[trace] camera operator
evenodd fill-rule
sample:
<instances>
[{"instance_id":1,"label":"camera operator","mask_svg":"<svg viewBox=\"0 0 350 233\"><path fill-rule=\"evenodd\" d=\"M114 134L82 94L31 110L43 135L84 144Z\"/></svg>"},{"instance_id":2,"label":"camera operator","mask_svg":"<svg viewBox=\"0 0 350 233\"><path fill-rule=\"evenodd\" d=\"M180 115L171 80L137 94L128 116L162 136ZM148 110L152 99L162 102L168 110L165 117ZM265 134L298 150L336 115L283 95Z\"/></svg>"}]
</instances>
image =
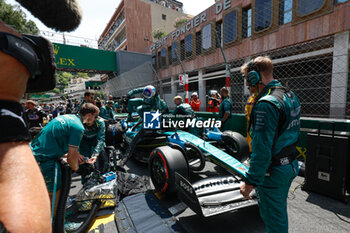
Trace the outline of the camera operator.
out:
<instances>
[{"instance_id":1,"label":"camera operator","mask_svg":"<svg viewBox=\"0 0 350 233\"><path fill-rule=\"evenodd\" d=\"M3 47L5 43L1 43L0 46L0 139L0 229L5 229L10 232L51 232L50 211L50 203L49 198L45 184L39 168L34 158L28 142L31 138L26 125L22 118L23 110L19 102L26 89L28 79L32 74L27 62L23 61L13 55L13 51L21 50L21 47L13 48ZM0 41L3 42L9 40L15 41L20 45L24 47L25 43L22 36L0 20Z\"/></svg>"}]
</instances>

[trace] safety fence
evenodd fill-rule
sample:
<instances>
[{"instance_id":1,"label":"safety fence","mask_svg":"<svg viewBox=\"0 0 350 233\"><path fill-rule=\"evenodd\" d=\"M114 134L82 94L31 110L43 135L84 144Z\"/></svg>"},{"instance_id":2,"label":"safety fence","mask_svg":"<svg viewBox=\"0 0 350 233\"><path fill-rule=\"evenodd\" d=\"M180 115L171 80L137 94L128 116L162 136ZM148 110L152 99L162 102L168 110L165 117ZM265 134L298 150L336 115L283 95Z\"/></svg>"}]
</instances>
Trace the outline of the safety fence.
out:
<instances>
[{"instance_id":1,"label":"safety fence","mask_svg":"<svg viewBox=\"0 0 350 233\"><path fill-rule=\"evenodd\" d=\"M234 113L243 113L246 101L250 94L239 68L245 63L258 56L268 56L272 59L274 66L273 76L290 89L298 96L302 106L302 116L307 117L338 118L350 118L349 39L349 1L339 0L252 0L248 6L245 1L220 1L199 15L190 20L175 31L168 34L165 42L153 47L152 54L152 63L162 83L162 93L171 108L172 104L171 98L175 95L184 95L184 87L179 85L178 74L186 73L189 77L189 92L198 92L203 105L201 109L205 110L206 97L210 90L217 90L226 85L228 74L226 70L230 70L231 92L234 108Z\"/></svg>"}]
</instances>

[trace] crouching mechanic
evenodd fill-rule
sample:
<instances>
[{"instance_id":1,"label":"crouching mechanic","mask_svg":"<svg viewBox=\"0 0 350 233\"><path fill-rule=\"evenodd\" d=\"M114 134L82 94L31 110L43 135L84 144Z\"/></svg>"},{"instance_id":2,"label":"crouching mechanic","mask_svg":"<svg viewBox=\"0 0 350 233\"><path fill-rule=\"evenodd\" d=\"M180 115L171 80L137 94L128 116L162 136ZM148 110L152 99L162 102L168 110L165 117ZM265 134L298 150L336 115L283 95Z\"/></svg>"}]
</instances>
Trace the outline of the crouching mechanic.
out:
<instances>
[{"instance_id":1,"label":"crouching mechanic","mask_svg":"<svg viewBox=\"0 0 350 233\"><path fill-rule=\"evenodd\" d=\"M250 199L249 193L255 188L257 193L261 217L264 220L267 233L288 233L287 198L292 181L298 175L298 163L295 156L295 149L298 138L300 127L300 104L296 95L286 88L281 85L281 83L273 78L273 64L269 57L258 57L248 63L243 65L241 69L245 75L248 86L256 86L259 93L250 116L250 129L252 140L252 151L249 170L246 174L246 181L241 187L241 192L243 196Z\"/></svg>"},{"instance_id":2,"label":"crouching mechanic","mask_svg":"<svg viewBox=\"0 0 350 233\"><path fill-rule=\"evenodd\" d=\"M88 103L81 105L78 116L70 114L59 116L54 119L46 126L43 129L33 140L30 145L44 177L45 182L48 189L51 202L52 204L52 200L55 182L55 171L57 168L57 178L55 204L55 211L56 209L60 193L62 176L60 167L57 161L64 156L68 152L67 160L72 170L77 171L80 164L84 163L84 157L77 151L84 133L84 124L91 126L94 124L95 120L99 113L99 109L95 105Z\"/></svg>"},{"instance_id":3,"label":"crouching mechanic","mask_svg":"<svg viewBox=\"0 0 350 233\"><path fill-rule=\"evenodd\" d=\"M133 97L134 95L143 93L142 94L143 98L135 101L133 100L129 100L128 105L129 120L131 116L129 115L136 109L137 112L142 119L143 117L143 113L147 111L154 111L158 110L162 113L166 113L168 112L168 108L166 102L162 99L160 97L157 92L155 87L151 85L148 85L147 87L134 89L129 92L128 93L127 98L129 99Z\"/></svg>"}]
</instances>

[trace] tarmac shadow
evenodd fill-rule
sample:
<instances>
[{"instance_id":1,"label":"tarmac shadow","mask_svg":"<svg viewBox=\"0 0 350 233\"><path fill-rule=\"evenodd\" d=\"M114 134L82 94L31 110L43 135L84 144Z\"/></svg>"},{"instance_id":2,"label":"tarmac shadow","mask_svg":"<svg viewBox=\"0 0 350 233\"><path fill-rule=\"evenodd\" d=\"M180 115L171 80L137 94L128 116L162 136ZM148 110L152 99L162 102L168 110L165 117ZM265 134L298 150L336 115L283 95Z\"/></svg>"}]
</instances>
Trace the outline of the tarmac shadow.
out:
<instances>
[{"instance_id":1,"label":"tarmac shadow","mask_svg":"<svg viewBox=\"0 0 350 233\"><path fill-rule=\"evenodd\" d=\"M180 225L184 228L186 232L197 233L210 233L214 232L223 233L230 233L234 232L245 233L265 233L265 227L263 222L261 218L260 218L258 206L252 206L242 209L238 210L234 212L213 216L212 217L204 218L193 213L192 215L186 216L178 216L179 221Z\"/></svg>"},{"instance_id":2,"label":"tarmac shadow","mask_svg":"<svg viewBox=\"0 0 350 233\"><path fill-rule=\"evenodd\" d=\"M338 216L338 218L341 218L337 215L341 215L345 217L350 218L350 203L345 203L338 200L334 199L309 191L304 190L308 195L306 201L310 203L318 206L324 209L332 212Z\"/></svg>"}]
</instances>

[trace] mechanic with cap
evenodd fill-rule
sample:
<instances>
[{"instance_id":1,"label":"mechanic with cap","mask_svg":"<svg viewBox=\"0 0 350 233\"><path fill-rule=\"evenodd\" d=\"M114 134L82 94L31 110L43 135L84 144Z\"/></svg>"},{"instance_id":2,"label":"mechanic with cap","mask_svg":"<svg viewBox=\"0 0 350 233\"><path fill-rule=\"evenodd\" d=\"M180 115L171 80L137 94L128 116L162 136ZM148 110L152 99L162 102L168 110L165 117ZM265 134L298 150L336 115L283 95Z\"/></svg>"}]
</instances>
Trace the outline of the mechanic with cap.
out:
<instances>
[{"instance_id":1,"label":"mechanic with cap","mask_svg":"<svg viewBox=\"0 0 350 233\"><path fill-rule=\"evenodd\" d=\"M249 193L255 188L257 194L260 211L260 214L265 223L267 233L288 233L287 198L292 181L298 175L298 162L295 156L295 149L299 134L300 126L300 113L301 107L298 98L293 92L282 86L280 82L273 77L273 65L270 58L260 56L243 65L240 70L245 74L247 84L251 87L255 86L259 94L253 107L250 118L250 130L252 138L252 151L249 170L245 175L246 177L245 183L240 188L243 196L250 199Z\"/></svg>"},{"instance_id":2,"label":"mechanic with cap","mask_svg":"<svg viewBox=\"0 0 350 233\"><path fill-rule=\"evenodd\" d=\"M221 97L219 93L215 90L211 90L209 93L209 99L207 108L207 112L219 112L219 108L221 101Z\"/></svg>"},{"instance_id":3,"label":"mechanic with cap","mask_svg":"<svg viewBox=\"0 0 350 233\"><path fill-rule=\"evenodd\" d=\"M193 92L191 95L190 104L193 110L195 111L199 111L200 109L201 102L199 98L198 99L198 94L197 92Z\"/></svg>"},{"instance_id":4,"label":"mechanic with cap","mask_svg":"<svg viewBox=\"0 0 350 233\"><path fill-rule=\"evenodd\" d=\"M226 87L222 87L220 90L220 94L222 98L222 101L219 107L219 116L221 120L221 131L224 131L228 129L228 121L231 117L232 113L232 102L230 98L229 97L229 92L227 88Z\"/></svg>"},{"instance_id":5,"label":"mechanic with cap","mask_svg":"<svg viewBox=\"0 0 350 233\"><path fill-rule=\"evenodd\" d=\"M160 97L157 92L155 87L151 85L147 85L149 86L134 89L128 92L127 96L128 102L128 112L129 114L128 119L129 121L131 117L131 113L137 111L137 112L142 119L143 117L143 113L147 111L155 111L159 110L162 113L166 113L168 112L168 108L166 102L162 99ZM138 94L142 94L143 98L141 99L130 99L133 97Z\"/></svg>"}]
</instances>

